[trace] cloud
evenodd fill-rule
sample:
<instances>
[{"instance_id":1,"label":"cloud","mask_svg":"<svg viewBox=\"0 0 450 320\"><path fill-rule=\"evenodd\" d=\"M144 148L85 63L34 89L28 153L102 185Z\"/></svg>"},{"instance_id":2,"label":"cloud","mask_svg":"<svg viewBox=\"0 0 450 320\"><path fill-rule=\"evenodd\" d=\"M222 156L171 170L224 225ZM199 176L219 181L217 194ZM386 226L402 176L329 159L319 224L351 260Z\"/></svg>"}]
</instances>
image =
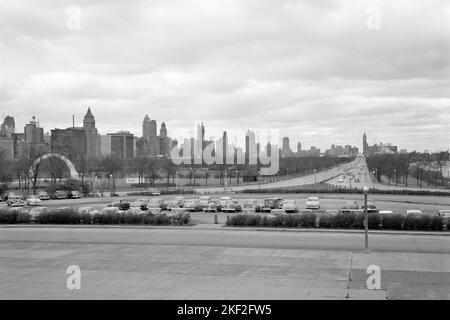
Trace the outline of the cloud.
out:
<instances>
[{"instance_id":1,"label":"cloud","mask_svg":"<svg viewBox=\"0 0 450 320\"><path fill-rule=\"evenodd\" d=\"M170 132L188 132L197 121L204 121L208 134L218 135L226 129L251 127L277 129L290 136L292 147L300 140L303 146L316 145L323 149L332 144L355 144L361 147L362 132L366 131L370 138L394 143L409 149L448 149L450 95L448 90L450 83L450 29L448 7L445 0L417 1L354 1L232 0L224 2L219 0L77 1L82 13L80 30L67 29L67 8L73 2L48 0L36 2L3 0L0 6L0 60L5 61L0 68L0 104L16 117L16 123L25 123L31 115L36 114L46 129L70 124L72 113L80 120L88 105L92 108L99 128L103 133L125 129L140 135L142 119L147 113L159 123L165 121ZM381 10L381 27L378 31L366 27L367 8L375 3Z\"/></svg>"}]
</instances>

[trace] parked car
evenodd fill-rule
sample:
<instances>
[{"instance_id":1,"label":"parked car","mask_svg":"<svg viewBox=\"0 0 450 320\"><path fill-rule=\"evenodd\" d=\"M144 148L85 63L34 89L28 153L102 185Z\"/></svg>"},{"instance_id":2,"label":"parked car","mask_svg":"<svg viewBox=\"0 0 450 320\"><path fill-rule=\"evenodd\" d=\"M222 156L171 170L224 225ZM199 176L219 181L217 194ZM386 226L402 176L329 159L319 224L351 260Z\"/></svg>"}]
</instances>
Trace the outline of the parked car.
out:
<instances>
[{"instance_id":1,"label":"parked car","mask_svg":"<svg viewBox=\"0 0 450 320\"><path fill-rule=\"evenodd\" d=\"M15 198L21 198L18 196L13 192L6 192L2 195L3 201L6 201L11 198L17 199Z\"/></svg>"},{"instance_id":2,"label":"parked car","mask_svg":"<svg viewBox=\"0 0 450 320\"><path fill-rule=\"evenodd\" d=\"M27 205L33 206L40 205L42 204L42 200L40 199L38 195L31 195L27 198L26 203L27 201Z\"/></svg>"},{"instance_id":3,"label":"parked car","mask_svg":"<svg viewBox=\"0 0 450 320\"><path fill-rule=\"evenodd\" d=\"M19 196L14 194L11 194L6 197L8 197L6 201L6 202L8 206L12 206L13 203L19 200L23 200Z\"/></svg>"},{"instance_id":4,"label":"parked car","mask_svg":"<svg viewBox=\"0 0 450 320\"><path fill-rule=\"evenodd\" d=\"M148 204L144 202L137 201L130 204L130 208L128 209L137 209L143 211L149 210L148 209Z\"/></svg>"},{"instance_id":5,"label":"parked car","mask_svg":"<svg viewBox=\"0 0 450 320\"><path fill-rule=\"evenodd\" d=\"M118 213L120 211L118 207L112 206L111 207L107 207L102 209L101 212L101 214L105 214Z\"/></svg>"},{"instance_id":6,"label":"parked car","mask_svg":"<svg viewBox=\"0 0 450 320\"><path fill-rule=\"evenodd\" d=\"M270 198L264 199L264 203L262 208L261 209L262 212L270 212L274 209L281 209L281 207L283 200L281 197L272 197L274 198Z\"/></svg>"},{"instance_id":7,"label":"parked car","mask_svg":"<svg viewBox=\"0 0 450 320\"><path fill-rule=\"evenodd\" d=\"M199 201L195 200L188 200L184 203L183 208L184 208L189 212L195 212L200 211L202 210L202 206Z\"/></svg>"},{"instance_id":8,"label":"parked car","mask_svg":"<svg viewBox=\"0 0 450 320\"><path fill-rule=\"evenodd\" d=\"M412 210L406 210L406 216L412 218L418 218L422 216L423 216L423 212L421 210L417 210L416 209Z\"/></svg>"},{"instance_id":9,"label":"parked car","mask_svg":"<svg viewBox=\"0 0 450 320\"><path fill-rule=\"evenodd\" d=\"M148 208L155 209L153 208L158 208L161 210L166 210L168 204L161 198L152 198L154 199L150 199L150 200L148 203Z\"/></svg>"},{"instance_id":10,"label":"parked car","mask_svg":"<svg viewBox=\"0 0 450 320\"><path fill-rule=\"evenodd\" d=\"M172 199L174 200L170 200L167 206L167 210L171 211L172 209L177 208L182 208L184 204L184 201L181 199Z\"/></svg>"},{"instance_id":11,"label":"parked car","mask_svg":"<svg viewBox=\"0 0 450 320\"><path fill-rule=\"evenodd\" d=\"M327 209L329 210L325 210L325 214L329 214L329 215L333 216L339 213L339 210L333 209Z\"/></svg>"},{"instance_id":12,"label":"parked car","mask_svg":"<svg viewBox=\"0 0 450 320\"><path fill-rule=\"evenodd\" d=\"M100 212L92 207L81 207L77 209L77 213L81 214L85 214L87 213L91 215L92 216L99 213Z\"/></svg>"},{"instance_id":13,"label":"parked car","mask_svg":"<svg viewBox=\"0 0 450 320\"><path fill-rule=\"evenodd\" d=\"M159 197L161 194L158 192L152 192L151 195L153 197Z\"/></svg>"},{"instance_id":14,"label":"parked car","mask_svg":"<svg viewBox=\"0 0 450 320\"><path fill-rule=\"evenodd\" d=\"M298 212L298 208L295 200L284 200L282 204L281 209L285 210L288 213L294 213Z\"/></svg>"},{"instance_id":15,"label":"parked car","mask_svg":"<svg viewBox=\"0 0 450 320\"><path fill-rule=\"evenodd\" d=\"M210 200L206 206L203 209L204 212L216 212L218 211L217 208L219 201L217 200Z\"/></svg>"},{"instance_id":16,"label":"parked car","mask_svg":"<svg viewBox=\"0 0 450 320\"><path fill-rule=\"evenodd\" d=\"M274 219L280 216L284 216L287 215L286 211L282 209L273 209L268 216L268 219Z\"/></svg>"},{"instance_id":17,"label":"parked car","mask_svg":"<svg viewBox=\"0 0 450 320\"><path fill-rule=\"evenodd\" d=\"M343 205L339 210L340 213L359 213L363 211L361 210L360 209L358 203L355 201L350 201Z\"/></svg>"},{"instance_id":18,"label":"parked car","mask_svg":"<svg viewBox=\"0 0 450 320\"><path fill-rule=\"evenodd\" d=\"M448 229L450 220L450 210L446 209L448 210L439 210L438 215L442 218L443 224L444 229Z\"/></svg>"},{"instance_id":19,"label":"parked car","mask_svg":"<svg viewBox=\"0 0 450 320\"><path fill-rule=\"evenodd\" d=\"M320 209L319 198L315 196L311 196L313 197L308 197L306 201L306 208L309 209Z\"/></svg>"},{"instance_id":20,"label":"parked car","mask_svg":"<svg viewBox=\"0 0 450 320\"><path fill-rule=\"evenodd\" d=\"M259 212L260 212L260 205L258 205L257 200L251 199L253 200L244 200L243 204L242 205L242 212L245 214L253 214Z\"/></svg>"},{"instance_id":21,"label":"parked car","mask_svg":"<svg viewBox=\"0 0 450 320\"><path fill-rule=\"evenodd\" d=\"M43 201L50 200L50 197L47 192L43 191L39 191L38 194L39 199Z\"/></svg>"},{"instance_id":22,"label":"parked car","mask_svg":"<svg viewBox=\"0 0 450 320\"><path fill-rule=\"evenodd\" d=\"M301 209L300 211L299 209L299 214L309 213L313 213L313 210L311 209Z\"/></svg>"},{"instance_id":23,"label":"parked car","mask_svg":"<svg viewBox=\"0 0 450 320\"><path fill-rule=\"evenodd\" d=\"M378 211L374 202L372 201L368 201L367 206L367 212L370 213L376 213ZM361 208L363 211L364 213L365 209L365 205L362 205Z\"/></svg>"},{"instance_id":24,"label":"parked car","mask_svg":"<svg viewBox=\"0 0 450 320\"><path fill-rule=\"evenodd\" d=\"M67 198L70 199L78 199L82 198L82 196L80 192L75 190L76 191L69 191L67 194Z\"/></svg>"},{"instance_id":25,"label":"parked car","mask_svg":"<svg viewBox=\"0 0 450 320\"><path fill-rule=\"evenodd\" d=\"M174 223L181 224L182 220L183 220L190 217L190 215L185 208L173 208L167 215L172 221Z\"/></svg>"},{"instance_id":26,"label":"parked car","mask_svg":"<svg viewBox=\"0 0 450 320\"><path fill-rule=\"evenodd\" d=\"M14 199L8 199L8 206L13 207L23 207L27 204L26 203L25 201L21 199L16 198Z\"/></svg>"},{"instance_id":27,"label":"parked car","mask_svg":"<svg viewBox=\"0 0 450 320\"><path fill-rule=\"evenodd\" d=\"M63 191L57 190L59 191L55 191L54 195L54 199L67 199L67 193L64 191Z\"/></svg>"},{"instance_id":28,"label":"parked car","mask_svg":"<svg viewBox=\"0 0 450 320\"><path fill-rule=\"evenodd\" d=\"M211 199L211 197L209 196L203 196L199 198L199 202L202 208L202 209L207 206Z\"/></svg>"},{"instance_id":29,"label":"parked car","mask_svg":"<svg viewBox=\"0 0 450 320\"><path fill-rule=\"evenodd\" d=\"M242 207L241 206L238 202L237 200L229 200L225 202L225 204L221 206L221 211L224 212L240 212L242 211Z\"/></svg>"},{"instance_id":30,"label":"parked car","mask_svg":"<svg viewBox=\"0 0 450 320\"><path fill-rule=\"evenodd\" d=\"M32 208L29 212L29 213L31 217L30 221L34 221L42 214L48 211L49 209L46 207L35 207L37 208Z\"/></svg>"}]
</instances>

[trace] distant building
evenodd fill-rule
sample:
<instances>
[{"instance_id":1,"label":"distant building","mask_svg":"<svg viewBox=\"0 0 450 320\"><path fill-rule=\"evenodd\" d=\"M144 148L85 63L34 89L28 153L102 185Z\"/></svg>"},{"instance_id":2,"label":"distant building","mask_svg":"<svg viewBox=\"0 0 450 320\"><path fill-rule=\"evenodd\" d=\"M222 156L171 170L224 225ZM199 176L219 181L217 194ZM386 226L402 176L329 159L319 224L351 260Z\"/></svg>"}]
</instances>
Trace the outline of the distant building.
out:
<instances>
[{"instance_id":1,"label":"distant building","mask_svg":"<svg viewBox=\"0 0 450 320\"><path fill-rule=\"evenodd\" d=\"M109 135L100 135L100 142L99 155L102 157L106 157L111 155L111 136Z\"/></svg>"},{"instance_id":2,"label":"distant building","mask_svg":"<svg viewBox=\"0 0 450 320\"><path fill-rule=\"evenodd\" d=\"M372 156L378 154L382 154L397 153L398 151L398 146L391 145L390 143L384 144L381 141L380 144L375 144L371 146L370 147L367 143L367 137L365 133L364 132L363 139L363 154L366 156Z\"/></svg>"},{"instance_id":3,"label":"distant building","mask_svg":"<svg viewBox=\"0 0 450 320\"><path fill-rule=\"evenodd\" d=\"M73 127L65 129L57 129L51 130L51 152L63 155L72 160L80 157L93 158L97 158L99 155L99 145L101 145L98 140L99 138L98 131L96 128L96 121L89 107L83 121L83 127Z\"/></svg>"},{"instance_id":4,"label":"distant building","mask_svg":"<svg viewBox=\"0 0 450 320\"><path fill-rule=\"evenodd\" d=\"M134 136L132 133L125 131L119 131L121 132L107 134L111 137L111 155L117 157L121 159L130 159L134 158L134 144L135 144L134 140Z\"/></svg>"},{"instance_id":5,"label":"distant building","mask_svg":"<svg viewBox=\"0 0 450 320\"><path fill-rule=\"evenodd\" d=\"M283 137L282 142L281 156L283 157L287 157L292 156L292 151L290 147L289 140L289 138L287 137Z\"/></svg>"},{"instance_id":6,"label":"distant building","mask_svg":"<svg viewBox=\"0 0 450 320\"><path fill-rule=\"evenodd\" d=\"M10 137L0 137L0 153L3 159L8 160L13 160L14 158L14 139Z\"/></svg>"}]
</instances>

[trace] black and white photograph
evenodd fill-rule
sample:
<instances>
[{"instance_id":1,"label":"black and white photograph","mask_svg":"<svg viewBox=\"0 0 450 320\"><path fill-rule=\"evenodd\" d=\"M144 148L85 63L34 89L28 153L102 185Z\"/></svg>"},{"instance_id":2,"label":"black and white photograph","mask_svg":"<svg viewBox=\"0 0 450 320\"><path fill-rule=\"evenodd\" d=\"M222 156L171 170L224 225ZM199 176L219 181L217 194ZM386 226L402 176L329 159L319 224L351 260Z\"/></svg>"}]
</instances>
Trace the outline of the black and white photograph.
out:
<instances>
[{"instance_id":1,"label":"black and white photograph","mask_svg":"<svg viewBox=\"0 0 450 320\"><path fill-rule=\"evenodd\" d=\"M127 300L176 302L166 313L178 319L257 316L265 320L278 314L277 302L313 300L450 300L450 1L444 0L63 0L0 0L0 300Z\"/></svg>"}]
</instances>

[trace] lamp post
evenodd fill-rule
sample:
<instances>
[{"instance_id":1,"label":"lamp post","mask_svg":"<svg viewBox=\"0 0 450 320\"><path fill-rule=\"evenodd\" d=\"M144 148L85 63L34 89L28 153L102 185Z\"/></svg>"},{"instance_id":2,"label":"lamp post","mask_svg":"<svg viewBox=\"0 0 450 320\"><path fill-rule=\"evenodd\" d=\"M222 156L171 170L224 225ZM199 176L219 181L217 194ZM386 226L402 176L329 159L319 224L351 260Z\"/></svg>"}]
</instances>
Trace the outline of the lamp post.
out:
<instances>
[{"instance_id":1,"label":"lamp post","mask_svg":"<svg viewBox=\"0 0 450 320\"><path fill-rule=\"evenodd\" d=\"M239 185L239 171L237 170L235 171L236 175L236 185Z\"/></svg>"},{"instance_id":2,"label":"lamp post","mask_svg":"<svg viewBox=\"0 0 450 320\"><path fill-rule=\"evenodd\" d=\"M176 190L178 190L178 169L175 173L175 180Z\"/></svg>"},{"instance_id":3,"label":"lamp post","mask_svg":"<svg viewBox=\"0 0 450 320\"><path fill-rule=\"evenodd\" d=\"M365 220L364 218L365 234L365 246L364 253L368 254L369 253L368 242L368 216L367 203L367 199L368 189L366 186L363 188L364 196L364 212Z\"/></svg>"},{"instance_id":4,"label":"lamp post","mask_svg":"<svg viewBox=\"0 0 450 320\"><path fill-rule=\"evenodd\" d=\"M396 170L394 167L394 169L395 183L397 187L397 177Z\"/></svg>"},{"instance_id":5,"label":"lamp post","mask_svg":"<svg viewBox=\"0 0 450 320\"><path fill-rule=\"evenodd\" d=\"M314 175L315 185L317 183L316 180L316 175L317 169L314 169Z\"/></svg>"},{"instance_id":6,"label":"lamp post","mask_svg":"<svg viewBox=\"0 0 450 320\"><path fill-rule=\"evenodd\" d=\"M84 195L84 184L83 173L80 173L81 177L81 191Z\"/></svg>"},{"instance_id":7,"label":"lamp post","mask_svg":"<svg viewBox=\"0 0 450 320\"><path fill-rule=\"evenodd\" d=\"M206 179L205 184L207 187L208 179L208 174L209 168L206 168L205 181Z\"/></svg>"},{"instance_id":8,"label":"lamp post","mask_svg":"<svg viewBox=\"0 0 450 320\"><path fill-rule=\"evenodd\" d=\"M260 182L260 170L258 170L258 189L260 190L261 189Z\"/></svg>"},{"instance_id":9,"label":"lamp post","mask_svg":"<svg viewBox=\"0 0 450 320\"><path fill-rule=\"evenodd\" d=\"M226 192L227 184L227 173L225 170L224 175L224 184L225 190Z\"/></svg>"}]
</instances>

